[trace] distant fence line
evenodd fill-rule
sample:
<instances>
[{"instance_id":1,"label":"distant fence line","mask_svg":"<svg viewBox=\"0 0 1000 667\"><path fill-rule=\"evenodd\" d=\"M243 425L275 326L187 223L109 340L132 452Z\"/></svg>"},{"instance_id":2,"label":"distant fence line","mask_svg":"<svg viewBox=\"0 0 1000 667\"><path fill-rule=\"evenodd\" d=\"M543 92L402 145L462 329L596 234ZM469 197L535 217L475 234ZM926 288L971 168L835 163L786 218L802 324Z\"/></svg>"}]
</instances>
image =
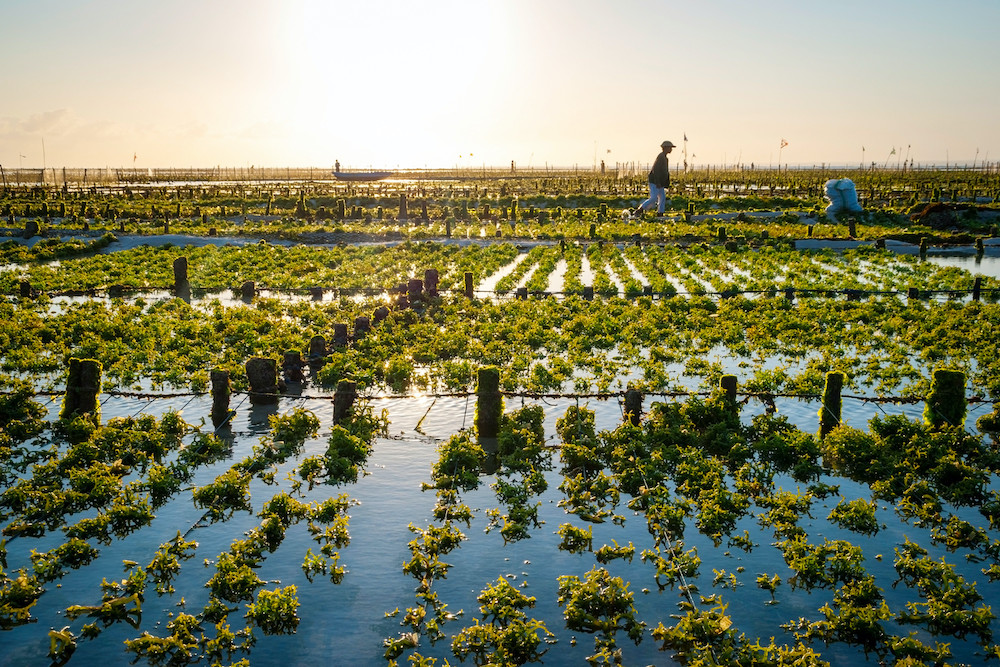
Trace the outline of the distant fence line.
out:
<instances>
[{"instance_id":1,"label":"distant fence line","mask_svg":"<svg viewBox=\"0 0 1000 667\"><path fill-rule=\"evenodd\" d=\"M336 181L332 169L319 167L257 167L119 168L103 167L93 168L65 167L27 168L5 168L0 164L0 182L5 186L77 186L123 184L242 182L267 182ZM529 166L423 169L395 169L391 178L422 180L447 179L534 178L549 177L600 176L611 178L645 177L650 167L648 163L634 162L621 162L610 165L576 167ZM988 174L1000 173L1000 161L978 164L914 165L858 166L824 164L808 166L706 165L685 168L675 164L673 170L676 174L689 173L832 171L882 171L886 172L933 171L974 172ZM347 173L369 171L365 169L343 169Z\"/></svg>"}]
</instances>

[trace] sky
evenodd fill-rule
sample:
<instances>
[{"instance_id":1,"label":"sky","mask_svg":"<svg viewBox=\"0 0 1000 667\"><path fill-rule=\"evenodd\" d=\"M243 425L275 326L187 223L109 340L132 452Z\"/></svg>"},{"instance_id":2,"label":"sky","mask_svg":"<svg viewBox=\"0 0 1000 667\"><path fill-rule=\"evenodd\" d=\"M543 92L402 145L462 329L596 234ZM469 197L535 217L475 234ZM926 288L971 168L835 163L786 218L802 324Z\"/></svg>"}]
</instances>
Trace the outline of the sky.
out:
<instances>
[{"instance_id":1,"label":"sky","mask_svg":"<svg viewBox=\"0 0 1000 667\"><path fill-rule=\"evenodd\" d=\"M497 166L593 168L601 163L651 163L664 139L676 143L672 164L707 165L896 165L908 159L920 165L969 164L1000 160L1000 64L994 34L1000 22L1000 0L687 0L137 0L0 0L0 167L331 167L337 160L344 168L436 168Z\"/></svg>"}]
</instances>

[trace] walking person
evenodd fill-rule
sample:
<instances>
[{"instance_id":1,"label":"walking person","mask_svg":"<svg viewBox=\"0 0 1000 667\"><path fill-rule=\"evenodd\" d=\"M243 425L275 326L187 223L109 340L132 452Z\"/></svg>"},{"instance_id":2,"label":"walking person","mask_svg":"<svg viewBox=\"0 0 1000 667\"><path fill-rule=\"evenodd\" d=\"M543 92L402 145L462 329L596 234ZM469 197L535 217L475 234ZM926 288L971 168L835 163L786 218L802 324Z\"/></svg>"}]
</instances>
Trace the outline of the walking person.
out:
<instances>
[{"instance_id":1,"label":"walking person","mask_svg":"<svg viewBox=\"0 0 1000 667\"><path fill-rule=\"evenodd\" d=\"M670 184L670 178L668 154L672 151L674 144L669 141L662 141L661 146L661 151L654 160L653 166L649 174L649 189L650 195L648 199L639 204L633 212L633 217L639 218L645 210L657 206L658 215L664 215L666 203L666 189Z\"/></svg>"}]
</instances>

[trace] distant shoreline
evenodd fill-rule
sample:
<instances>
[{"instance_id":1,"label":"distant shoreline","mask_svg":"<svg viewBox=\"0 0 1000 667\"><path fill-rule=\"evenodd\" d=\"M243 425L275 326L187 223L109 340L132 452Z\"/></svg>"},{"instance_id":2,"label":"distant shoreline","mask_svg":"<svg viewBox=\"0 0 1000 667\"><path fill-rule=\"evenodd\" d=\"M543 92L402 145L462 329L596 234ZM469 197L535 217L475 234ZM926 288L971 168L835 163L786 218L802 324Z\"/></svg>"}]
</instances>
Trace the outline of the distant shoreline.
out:
<instances>
[{"instance_id":1,"label":"distant shoreline","mask_svg":"<svg viewBox=\"0 0 1000 667\"><path fill-rule=\"evenodd\" d=\"M166 167L144 168L81 167L7 168L0 164L0 187L120 184L137 186L160 183L278 182L338 182L330 167ZM594 167L518 166L497 166L438 168L394 168L388 180L453 180L594 177L617 179L645 178L650 168L649 163L632 162ZM1000 173L1000 162L981 163L916 164L912 166L899 164L868 165L802 164L776 166L751 164L682 166L674 163L670 171L677 175L707 173L828 173L833 176L874 173L936 173L974 172L987 174ZM370 173L372 168L343 168L342 173Z\"/></svg>"}]
</instances>

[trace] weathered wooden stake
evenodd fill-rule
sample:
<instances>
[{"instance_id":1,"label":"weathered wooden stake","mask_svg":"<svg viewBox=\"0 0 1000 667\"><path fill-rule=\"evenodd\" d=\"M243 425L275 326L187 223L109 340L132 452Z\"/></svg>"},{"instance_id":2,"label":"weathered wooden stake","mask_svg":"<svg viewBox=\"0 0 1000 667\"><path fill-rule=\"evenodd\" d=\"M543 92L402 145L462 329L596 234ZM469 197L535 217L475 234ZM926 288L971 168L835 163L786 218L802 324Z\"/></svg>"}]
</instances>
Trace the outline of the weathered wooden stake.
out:
<instances>
[{"instance_id":1,"label":"weathered wooden stake","mask_svg":"<svg viewBox=\"0 0 1000 667\"><path fill-rule=\"evenodd\" d=\"M70 358L65 394L62 408L59 415L61 419L71 419L78 415L89 414L95 425L100 423L100 408L98 400L98 396L101 390L102 374L102 362L92 359L86 359Z\"/></svg>"},{"instance_id":2,"label":"weathered wooden stake","mask_svg":"<svg viewBox=\"0 0 1000 667\"><path fill-rule=\"evenodd\" d=\"M438 296L439 271L435 269L426 269L424 275L424 286L429 297L434 298Z\"/></svg>"},{"instance_id":3,"label":"weathered wooden stake","mask_svg":"<svg viewBox=\"0 0 1000 667\"><path fill-rule=\"evenodd\" d=\"M340 347L345 346L349 344L349 338L348 325L345 323L335 323L333 326L333 345Z\"/></svg>"},{"instance_id":4,"label":"weathered wooden stake","mask_svg":"<svg viewBox=\"0 0 1000 667\"><path fill-rule=\"evenodd\" d=\"M248 301L253 299L256 292L255 281L245 281L241 286L241 295L242 299Z\"/></svg>"},{"instance_id":5,"label":"weathered wooden stake","mask_svg":"<svg viewBox=\"0 0 1000 667\"><path fill-rule=\"evenodd\" d=\"M225 370L212 370L210 374L212 403L211 417L213 424L217 429L228 421L230 417L230 400L231 392L229 371Z\"/></svg>"},{"instance_id":6,"label":"weathered wooden stake","mask_svg":"<svg viewBox=\"0 0 1000 667\"><path fill-rule=\"evenodd\" d=\"M188 261L186 257L182 256L176 258L173 262L174 284L175 289L182 287L188 283Z\"/></svg>"},{"instance_id":7,"label":"weathered wooden stake","mask_svg":"<svg viewBox=\"0 0 1000 667\"><path fill-rule=\"evenodd\" d=\"M360 316L355 319L354 326L354 339L359 340L371 331L370 319L368 317Z\"/></svg>"},{"instance_id":8,"label":"weathered wooden stake","mask_svg":"<svg viewBox=\"0 0 1000 667\"><path fill-rule=\"evenodd\" d=\"M819 437L823 438L841 423L842 407L841 393L845 376L842 372L834 371L827 373L823 394L822 403L819 413Z\"/></svg>"},{"instance_id":9,"label":"weathered wooden stake","mask_svg":"<svg viewBox=\"0 0 1000 667\"><path fill-rule=\"evenodd\" d=\"M409 279L407 285L407 297L410 303L416 303L422 299L423 295L423 281L420 279L413 278L415 279Z\"/></svg>"},{"instance_id":10,"label":"weathered wooden stake","mask_svg":"<svg viewBox=\"0 0 1000 667\"><path fill-rule=\"evenodd\" d=\"M930 392L927 398L923 415L925 423L936 428L947 426L964 427L967 408L965 394L965 374L961 371L946 369L938 369L933 372Z\"/></svg>"},{"instance_id":11,"label":"weathered wooden stake","mask_svg":"<svg viewBox=\"0 0 1000 667\"><path fill-rule=\"evenodd\" d=\"M499 369L493 366L478 369L477 389L476 427L480 446L488 453L496 453L500 422L503 411L503 398L499 391L500 383L500 374Z\"/></svg>"},{"instance_id":12,"label":"weathered wooden stake","mask_svg":"<svg viewBox=\"0 0 1000 667\"><path fill-rule=\"evenodd\" d=\"M326 338L320 335L315 335L310 339L309 348L309 357L310 363L316 363L322 361L327 355Z\"/></svg>"},{"instance_id":13,"label":"weathered wooden stake","mask_svg":"<svg viewBox=\"0 0 1000 667\"><path fill-rule=\"evenodd\" d=\"M274 404L278 402L277 365L275 359L260 357L253 357L247 361L245 366L247 377L250 387L250 400L252 404L259 404L263 405Z\"/></svg>"},{"instance_id":14,"label":"weathered wooden stake","mask_svg":"<svg viewBox=\"0 0 1000 667\"><path fill-rule=\"evenodd\" d=\"M738 381L736 375L724 375L720 377L719 386L725 391L727 399L735 403L737 396Z\"/></svg>"},{"instance_id":15,"label":"weathered wooden stake","mask_svg":"<svg viewBox=\"0 0 1000 667\"><path fill-rule=\"evenodd\" d=\"M639 425L642 412L643 394L638 390L631 387L625 391L624 400L624 418L633 426Z\"/></svg>"},{"instance_id":16,"label":"weathered wooden stake","mask_svg":"<svg viewBox=\"0 0 1000 667\"><path fill-rule=\"evenodd\" d=\"M465 290L465 297L471 300L474 296L473 285L473 274L470 272L465 272L464 276Z\"/></svg>"},{"instance_id":17,"label":"weathered wooden stake","mask_svg":"<svg viewBox=\"0 0 1000 667\"><path fill-rule=\"evenodd\" d=\"M355 381L349 380L339 380L333 399L333 424L336 425L351 419L354 402L357 396L357 385Z\"/></svg>"},{"instance_id":18,"label":"weathered wooden stake","mask_svg":"<svg viewBox=\"0 0 1000 667\"><path fill-rule=\"evenodd\" d=\"M301 352L297 350L288 350L283 353L282 372L287 382L302 383L306 379L303 370L304 363L301 356Z\"/></svg>"},{"instance_id":19,"label":"weathered wooden stake","mask_svg":"<svg viewBox=\"0 0 1000 667\"><path fill-rule=\"evenodd\" d=\"M974 281L972 293L972 300L979 302L981 297L982 281L982 276L977 276Z\"/></svg>"},{"instance_id":20,"label":"weathered wooden stake","mask_svg":"<svg viewBox=\"0 0 1000 667\"><path fill-rule=\"evenodd\" d=\"M583 298L588 301L592 301L594 296L594 291L593 286L589 285L583 287Z\"/></svg>"},{"instance_id":21,"label":"weathered wooden stake","mask_svg":"<svg viewBox=\"0 0 1000 667\"><path fill-rule=\"evenodd\" d=\"M323 297L323 288L318 286L314 286L309 288L311 299L314 301L322 301Z\"/></svg>"}]
</instances>

